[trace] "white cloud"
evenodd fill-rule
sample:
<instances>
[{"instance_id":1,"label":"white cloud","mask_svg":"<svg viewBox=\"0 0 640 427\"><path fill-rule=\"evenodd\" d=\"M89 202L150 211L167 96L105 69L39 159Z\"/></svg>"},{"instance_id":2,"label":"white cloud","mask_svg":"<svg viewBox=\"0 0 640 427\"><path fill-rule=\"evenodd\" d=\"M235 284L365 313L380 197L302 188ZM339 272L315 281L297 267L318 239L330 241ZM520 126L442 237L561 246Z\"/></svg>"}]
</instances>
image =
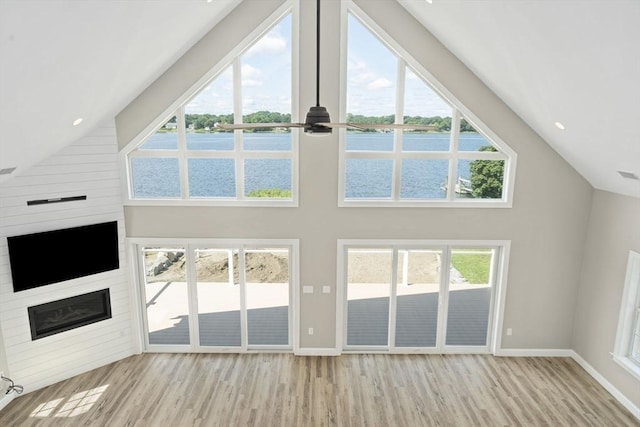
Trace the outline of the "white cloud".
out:
<instances>
[{"instance_id":1,"label":"white cloud","mask_svg":"<svg viewBox=\"0 0 640 427\"><path fill-rule=\"evenodd\" d=\"M262 76L262 71L259 69L248 64L243 64L241 68L242 82L242 87L254 87L263 85Z\"/></svg>"},{"instance_id":2,"label":"white cloud","mask_svg":"<svg viewBox=\"0 0 640 427\"><path fill-rule=\"evenodd\" d=\"M407 69L406 76L407 80L420 80L411 70Z\"/></svg>"},{"instance_id":3,"label":"white cloud","mask_svg":"<svg viewBox=\"0 0 640 427\"><path fill-rule=\"evenodd\" d=\"M262 73L259 69L248 64L243 64L241 68L242 77L244 78L248 78L250 79L260 77Z\"/></svg>"},{"instance_id":4,"label":"white cloud","mask_svg":"<svg viewBox=\"0 0 640 427\"><path fill-rule=\"evenodd\" d=\"M246 58L247 57L258 54L271 54L273 55L282 53L286 51L287 45L287 39L279 34L275 34L269 33L259 40L245 53Z\"/></svg>"},{"instance_id":5,"label":"white cloud","mask_svg":"<svg viewBox=\"0 0 640 427\"><path fill-rule=\"evenodd\" d=\"M350 58L348 58L348 62L347 67L349 72L355 71L359 71L363 70L367 68L367 66L366 62L357 60L354 60Z\"/></svg>"},{"instance_id":6,"label":"white cloud","mask_svg":"<svg viewBox=\"0 0 640 427\"><path fill-rule=\"evenodd\" d=\"M370 72L362 72L351 77L350 82L354 84L359 85L371 82L376 79L376 75Z\"/></svg>"},{"instance_id":7,"label":"white cloud","mask_svg":"<svg viewBox=\"0 0 640 427\"><path fill-rule=\"evenodd\" d=\"M251 79L245 79L243 78L242 82L242 86L245 87L255 87L262 86L263 82L259 80Z\"/></svg>"},{"instance_id":8,"label":"white cloud","mask_svg":"<svg viewBox=\"0 0 640 427\"><path fill-rule=\"evenodd\" d=\"M368 90L376 90L393 87L393 83L389 80L385 78L378 78L368 84L367 87Z\"/></svg>"}]
</instances>

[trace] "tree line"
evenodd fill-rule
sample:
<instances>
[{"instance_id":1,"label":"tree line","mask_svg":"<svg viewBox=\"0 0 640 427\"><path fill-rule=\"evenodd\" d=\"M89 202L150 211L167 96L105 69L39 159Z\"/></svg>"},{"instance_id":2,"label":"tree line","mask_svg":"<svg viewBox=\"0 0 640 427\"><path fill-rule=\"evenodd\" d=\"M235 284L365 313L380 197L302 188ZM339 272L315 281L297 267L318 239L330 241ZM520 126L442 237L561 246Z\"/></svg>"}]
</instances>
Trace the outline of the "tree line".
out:
<instances>
[{"instance_id":1,"label":"tree line","mask_svg":"<svg viewBox=\"0 0 640 427\"><path fill-rule=\"evenodd\" d=\"M403 123L409 124L428 125L434 126L436 132L451 132L452 117L433 116L429 117L417 116L403 116ZM395 123L395 115L377 116L373 116L355 115L348 112L346 119L347 122L369 124L391 124ZM460 132L475 132L476 130L464 119L462 119L460 125Z\"/></svg>"},{"instance_id":2,"label":"tree line","mask_svg":"<svg viewBox=\"0 0 640 427\"><path fill-rule=\"evenodd\" d=\"M221 115L209 114L185 114L186 128L198 131L213 130L216 123L234 124L234 119L233 114L225 114ZM413 116L404 116L404 123L410 124L429 125L434 126L436 132L451 132L452 117L431 116L433 117ZM267 111L257 111L243 116L243 123L291 123L291 114ZM367 116L348 113L346 119L347 123L374 124L391 124L395 123L395 115L377 116ZM463 118L460 124L460 132L475 132L475 129ZM169 123L176 123L176 116L169 121Z\"/></svg>"}]
</instances>

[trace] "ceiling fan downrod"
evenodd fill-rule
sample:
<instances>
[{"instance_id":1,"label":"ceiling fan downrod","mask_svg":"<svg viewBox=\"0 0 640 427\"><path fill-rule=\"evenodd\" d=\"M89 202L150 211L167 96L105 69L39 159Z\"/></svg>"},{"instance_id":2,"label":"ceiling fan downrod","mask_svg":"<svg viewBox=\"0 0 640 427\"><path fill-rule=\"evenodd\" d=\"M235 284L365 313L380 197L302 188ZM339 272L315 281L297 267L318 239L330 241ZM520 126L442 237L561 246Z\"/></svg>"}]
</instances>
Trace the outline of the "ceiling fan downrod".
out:
<instances>
[{"instance_id":1,"label":"ceiling fan downrod","mask_svg":"<svg viewBox=\"0 0 640 427\"><path fill-rule=\"evenodd\" d=\"M332 128L326 126L318 125L318 123L331 123L330 116L326 108L320 105L319 97L320 99L320 0L317 0L316 21L316 105L311 107L306 116L304 131L308 133L332 133Z\"/></svg>"}]
</instances>

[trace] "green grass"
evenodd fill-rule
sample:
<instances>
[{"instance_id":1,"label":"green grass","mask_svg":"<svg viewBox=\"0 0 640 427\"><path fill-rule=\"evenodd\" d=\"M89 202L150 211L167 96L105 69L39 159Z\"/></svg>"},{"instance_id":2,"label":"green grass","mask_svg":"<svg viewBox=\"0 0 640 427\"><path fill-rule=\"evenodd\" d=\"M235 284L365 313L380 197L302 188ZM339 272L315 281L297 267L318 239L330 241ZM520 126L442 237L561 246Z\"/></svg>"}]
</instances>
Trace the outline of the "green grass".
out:
<instances>
[{"instance_id":1,"label":"green grass","mask_svg":"<svg viewBox=\"0 0 640 427\"><path fill-rule=\"evenodd\" d=\"M264 189L254 190L248 193L246 197L267 198L291 198L291 190L280 189L274 188Z\"/></svg>"},{"instance_id":2,"label":"green grass","mask_svg":"<svg viewBox=\"0 0 640 427\"><path fill-rule=\"evenodd\" d=\"M451 260L453 267L471 284L487 284L489 280L491 254L483 250L482 253L453 253Z\"/></svg>"}]
</instances>

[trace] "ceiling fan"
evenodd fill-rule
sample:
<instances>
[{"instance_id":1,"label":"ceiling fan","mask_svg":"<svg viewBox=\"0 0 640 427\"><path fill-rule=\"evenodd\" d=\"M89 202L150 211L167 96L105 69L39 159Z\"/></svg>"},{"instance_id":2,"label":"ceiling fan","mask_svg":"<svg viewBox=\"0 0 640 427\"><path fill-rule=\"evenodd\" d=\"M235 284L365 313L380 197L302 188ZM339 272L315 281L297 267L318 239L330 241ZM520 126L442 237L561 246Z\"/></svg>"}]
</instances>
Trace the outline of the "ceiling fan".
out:
<instances>
[{"instance_id":1,"label":"ceiling fan","mask_svg":"<svg viewBox=\"0 0 640 427\"><path fill-rule=\"evenodd\" d=\"M314 134L326 134L331 133L333 128L350 128L364 130L380 129L384 130L389 129L418 130L434 130L435 126L431 125L405 124L372 124L350 123L332 123L328 112L326 108L320 105L319 99L320 91L320 0L317 0L316 21L316 105L311 107L307 113L306 118L304 123L264 123L234 124L216 123L215 128L226 130L263 129L274 128L303 128L305 133Z\"/></svg>"}]
</instances>

